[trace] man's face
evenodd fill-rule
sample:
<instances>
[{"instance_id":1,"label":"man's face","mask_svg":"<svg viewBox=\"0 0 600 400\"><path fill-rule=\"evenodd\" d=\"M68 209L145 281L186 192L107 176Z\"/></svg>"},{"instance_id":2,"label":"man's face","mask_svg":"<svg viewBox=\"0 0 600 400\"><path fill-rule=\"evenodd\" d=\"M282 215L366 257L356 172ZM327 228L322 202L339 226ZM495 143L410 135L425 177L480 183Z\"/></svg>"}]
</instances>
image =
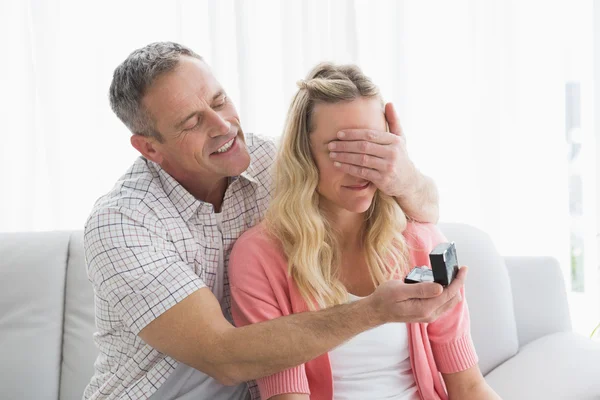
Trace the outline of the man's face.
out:
<instances>
[{"instance_id":1,"label":"man's face","mask_svg":"<svg viewBox=\"0 0 600 400\"><path fill-rule=\"evenodd\" d=\"M345 210L355 213L362 213L368 210L373 200L376 190L375 185L367 180L355 177L339 170L333 163L329 156L328 144L332 141L337 140L337 132L344 129L362 128L382 131L386 131L386 122L380 100L375 98L359 98L353 101L333 103L320 103L315 106L313 113L313 121L314 129L310 136L311 150L319 172L319 181L317 190L321 197L320 204L331 211Z\"/></svg>"},{"instance_id":2,"label":"man's face","mask_svg":"<svg viewBox=\"0 0 600 400\"><path fill-rule=\"evenodd\" d=\"M230 176L237 176L248 168L250 159L236 109L210 70L207 64L195 58L183 56L174 70L159 77L148 90L142 101L154 123L154 128L163 136L163 142L152 141L152 146L156 152L156 161L173 176L201 179L211 182Z\"/></svg>"}]
</instances>

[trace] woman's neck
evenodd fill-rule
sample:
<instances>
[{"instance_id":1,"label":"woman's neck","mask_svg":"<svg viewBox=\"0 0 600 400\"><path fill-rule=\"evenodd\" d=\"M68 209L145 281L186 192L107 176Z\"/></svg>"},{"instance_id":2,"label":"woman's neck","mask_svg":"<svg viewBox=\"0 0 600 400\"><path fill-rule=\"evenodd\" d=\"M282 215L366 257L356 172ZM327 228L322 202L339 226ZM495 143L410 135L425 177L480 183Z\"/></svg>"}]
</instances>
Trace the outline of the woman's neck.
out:
<instances>
[{"instance_id":1,"label":"woman's neck","mask_svg":"<svg viewBox=\"0 0 600 400\"><path fill-rule=\"evenodd\" d=\"M344 209L336 209L338 210L327 209L325 211L328 220L336 233L336 237L342 251L349 249L353 249L354 250L362 248L364 239L363 235L364 231L365 219L364 214L351 212Z\"/></svg>"},{"instance_id":2,"label":"woman's neck","mask_svg":"<svg viewBox=\"0 0 600 400\"><path fill-rule=\"evenodd\" d=\"M375 289L369 270L366 258L364 233L366 222L364 213L354 213L341 208L323 207L325 213L329 222L335 231L337 242L340 252L339 279L349 293L359 296L369 296Z\"/></svg>"}]
</instances>

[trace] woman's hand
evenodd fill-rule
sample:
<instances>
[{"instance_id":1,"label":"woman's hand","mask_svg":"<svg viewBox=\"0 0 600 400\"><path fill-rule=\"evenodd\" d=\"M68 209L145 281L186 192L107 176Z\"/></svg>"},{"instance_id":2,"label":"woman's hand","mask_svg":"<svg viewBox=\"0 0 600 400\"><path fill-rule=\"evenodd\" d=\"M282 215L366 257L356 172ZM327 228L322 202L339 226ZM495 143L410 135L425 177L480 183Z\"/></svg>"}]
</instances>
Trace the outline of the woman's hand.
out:
<instances>
[{"instance_id":1,"label":"woman's hand","mask_svg":"<svg viewBox=\"0 0 600 400\"><path fill-rule=\"evenodd\" d=\"M492 388L487 384L480 371L478 365L476 365L466 370L457 373L447 374L442 374L444 379L450 400L501 400L500 396L496 394Z\"/></svg>"}]
</instances>

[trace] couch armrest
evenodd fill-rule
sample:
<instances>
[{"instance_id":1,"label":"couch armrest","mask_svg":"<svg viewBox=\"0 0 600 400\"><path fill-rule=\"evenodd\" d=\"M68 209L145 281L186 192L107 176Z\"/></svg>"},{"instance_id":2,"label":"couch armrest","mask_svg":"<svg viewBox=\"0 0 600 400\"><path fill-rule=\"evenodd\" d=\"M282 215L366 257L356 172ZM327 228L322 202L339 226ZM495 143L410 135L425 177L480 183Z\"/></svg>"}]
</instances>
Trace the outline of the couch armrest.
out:
<instances>
[{"instance_id":1,"label":"couch armrest","mask_svg":"<svg viewBox=\"0 0 600 400\"><path fill-rule=\"evenodd\" d=\"M551 257L505 257L505 262L510 276L519 343L520 347L539 338L549 334L572 330L566 290L561 269L557 260Z\"/></svg>"}]
</instances>

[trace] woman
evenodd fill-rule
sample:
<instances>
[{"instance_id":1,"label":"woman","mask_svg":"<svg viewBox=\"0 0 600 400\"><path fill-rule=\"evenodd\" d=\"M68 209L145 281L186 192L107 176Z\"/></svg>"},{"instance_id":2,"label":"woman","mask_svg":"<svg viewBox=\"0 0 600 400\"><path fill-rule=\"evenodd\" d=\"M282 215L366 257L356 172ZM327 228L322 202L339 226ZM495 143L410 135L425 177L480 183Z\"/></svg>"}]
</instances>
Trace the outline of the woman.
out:
<instances>
[{"instance_id":1,"label":"woman","mask_svg":"<svg viewBox=\"0 0 600 400\"><path fill-rule=\"evenodd\" d=\"M437 244L446 240L435 226L408 221L394 198L385 195L370 182L343 173L331 162L328 145L341 129L364 128L382 131L386 130L382 99L377 88L357 67L320 64L299 84L300 88L291 105L275 169L275 194L265 220L244 234L235 244L229 264L233 319L239 326L300 312L334 306L368 296L382 283L391 279L403 279L412 266L429 265L428 254ZM485 383L477 366L477 357L470 338L468 310L464 298L457 306L431 324L386 324L363 333L328 353L305 364L259 380L258 385L263 399L293 400L338 399L405 399L498 398Z\"/></svg>"}]
</instances>

